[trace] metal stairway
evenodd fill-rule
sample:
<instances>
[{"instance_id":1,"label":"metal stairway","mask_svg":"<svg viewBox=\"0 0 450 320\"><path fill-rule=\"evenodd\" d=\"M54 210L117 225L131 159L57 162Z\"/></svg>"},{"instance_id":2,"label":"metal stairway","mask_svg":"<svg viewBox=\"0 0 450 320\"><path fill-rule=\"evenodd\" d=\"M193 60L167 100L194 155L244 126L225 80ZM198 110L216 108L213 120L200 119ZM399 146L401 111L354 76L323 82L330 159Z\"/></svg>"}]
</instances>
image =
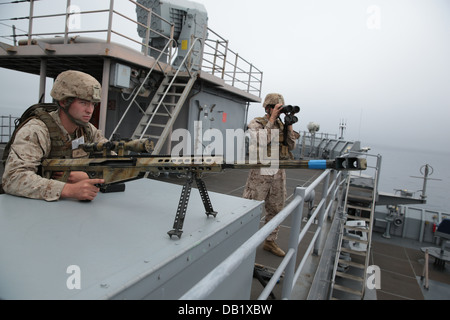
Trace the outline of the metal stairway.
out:
<instances>
[{"instance_id":1,"label":"metal stairway","mask_svg":"<svg viewBox=\"0 0 450 320\"><path fill-rule=\"evenodd\" d=\"M195 73L182 72L178 72L174 74L167 74L164 78L144 113L131 138L135 139L150 138L155 143L153 154L159 154L160 151L191 89L196 79Z\"/></svg>"},{"instance_id":2,"label":"metal stairway","mask_svg":"<svg viewBox=\"0 0 450 320\"><path fill-rule=\"evenodd\" d=\"M177 68L168 65L164 68L160 65L160 60L164 58L164 54L169 51L170 53L170 46L175 40L171 39L160 53L153 66L149 71L139 87L135 92L127 108L111 134L110 140L117 131L126 115L133 104L137 104L143 115L136 128L130 138L135 139L149 138L154 144L154 149L152 154L159 154L185 101L191 90L197 78L198 71L193 70L196 66L190 63L190 58L191 54L194 50L195 45L200 39L195 38L183 60ZM152 74L156 67L159 67L159 71L163 73L164 76L160 84L146 110L142 110L136 100L138 94Z\"/></svg>"},{"instance_id":3,"label":"metal stairway","mask_svg":"<svg viewBox=\"0 0 450 320\"><path fill-rule=\"evenodd\" d=\"M341 222L340 232L331 285L330 296L331 299L353 300L358 299L363 299L365 294L367 274L366 271L369 265L373 220L377 192L376 184L377 178L377 171L374 178L349 175L347 183L347 188L344 207L344 216Z\"/></svg>"}]
</instances>

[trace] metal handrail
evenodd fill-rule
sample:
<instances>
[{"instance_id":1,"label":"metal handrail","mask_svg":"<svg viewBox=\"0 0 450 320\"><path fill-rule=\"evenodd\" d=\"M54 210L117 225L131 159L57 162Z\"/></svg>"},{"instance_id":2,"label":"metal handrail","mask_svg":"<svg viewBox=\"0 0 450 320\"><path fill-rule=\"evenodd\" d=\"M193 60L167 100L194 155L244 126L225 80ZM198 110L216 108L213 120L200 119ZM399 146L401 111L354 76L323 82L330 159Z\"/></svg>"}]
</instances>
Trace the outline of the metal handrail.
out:
<instances>
[{"instance_id":1,"label":"metal handrail","mask_svg":"<svg viewBox=\"0 0 450 320\"><path fill-rule=\"evenodd\" d=\"M8 38L13 37L14 43L17 37L27 37L27 45L32 45L33 38L47 36L61 36L63 43L65 44L69 43L70 37L76 34L98 34L106 34L105 42L110 44L112 35L118 36L119 41L123 40L129 43L141 45L141 54L148 56L150 50L157 52L161 52L161 50L150 46L148 39L151 33L164 38L168 41L173 41L173 31L171 36L165 36L160 31L151 28L151 20L156 19L168 24L173 28L173 24L156 13L151 9L145 7L133 0L128 0L128 2L140 7L148 12L147 24L141 22L127 16L115 8L115 4L114 0L110 0L108 8L75 12L54 13L34 15L34 8L36 0L29 0L29 11L27 16L19 17L9 17L0 21L7 21L28 20L27 31L16 28L24 32L20 34L8 35ZM241 90L255 95L261 98L262 82L262 77L263 73L251 63L244 59L238 54L229 48L228 41L209 28L208 27L202 40L203 48L202 61L200 66L202 70L215 76L221 79L226 83ZM83 17L92 15L94 14L108 14L107 25L96 26L94 30L72 30L68 27L68 23L74 15L79 15ZM115 26L113 24L117 17L123 18L132 23L147 29L144 40L136 35L135 37L125 34ZM37 30L36 20L54 19L52 18L64 18L64 27L53 32L47 32L47 30ZM66 9L70 6L71 0L66 0ZM172 61L172 53L170 50L168 61ZM24 25L21 29L25 29Z\"/></svg>"},{"instance_id":2,"label":"metal handrail","mask_svg":"<svg viewBox=\"0 0 450 320\"><path fill-rule=\"evenodd\" d=\"M205 49L211 49L211 51L207 51L205 50L203 58L203 68L211 71L211 74L218 76L223 80L233 86L237 84L244 84L243 90L249 93L255 92L259 97L261 96L262 78L263 73L251 63L239 56L239 54L230 49L228 45L228 41L209 28L208 31L218 38L215 40L211 38L205 39ZM238 78L237 75L246 75L245 80ZM243 68L238 66L241 61L247 68ZM259 86L252 85L252 83L257 83ZM206 57L212 57L211 61ZM209 44L214 42L215 46Z\"/></svg>"},{"instance_id":3,"label":"metal handrail","mask_svg":"<svg viewBox=\"0 0 450 320\"><path fill-rule=\"evenodd\" d=\"M164 100L164 99L171 88L179 73L181 68L178 68L172 78L171 82L170 82L161 98L152 115L144 129L141 134L140 139L142 139L148 129L149 126L156 114ZM185 65L188 58L189 59L194 48L196 43L201 40L199 38L195 38L191 45L190 50L189 48L188 52L182 61L180 65ZM190 74L191 69L187 69L188 73ZM191 73L191 77L193 76Z\"/></svg>"},{"instance_id":4,"label":"metal handrail","mask_svg":"<svg viewBox=\"0 0 450 320\"><path fill-rule=\"evenodd\" d=\"M33 37L37 37L53 35L62 35L64 40L64 44L68 44L69 34L106 33L106 43L111 43L111 33L115 34L122 38L146 47L144 55L147 55L148 49L159 51L157 48L150 47L148 43L143 43L141 38L135 39L115 30L112 29L112 21L114 16L119 16L135 24L147 28L147 34L151 32L165 38L169 41L171 38L162 34L157 30L151 29L150 24L145 25L129 17L114 9L114 1L110 0L110 5L108 9L94 10L90 10L75 12L69 12L50 14L38 15L34 15L34 4L35 0L30 0L29 16L27 16L16 18L12 18L9 20L29 20L28 25L28 30L26 33L13 35L16 37L27 37L27 44L31 46ZM72 15L85 15L103 13L109 13L109 17L107 23L108 27L96 29L71 31L68 27L68 22ZM57 18L60 17L65 17L65 22L64 31L48 32L33 32L34 20L39 19ZM147 11L149 16L154 17L170 25L173 24L150 9L145 7L133 0L127 0L131 3L142 8ZM66 8L69 8L71 0L66 0Z\"/></svg>"},{"instance_id":5,"label":"metal handrail","mask_svg":"<svg viewBox=\"0 0 450 320\"><path fill-rule=\"evenodd\" d=\"M285 272L285 278L283 286L282 299L289 299L293 290L295 284L312 250L319 245L320 237L324 229L321 225L318 227L312 239L309 243L308 248L296 270L295 269L295 264L297 256L297 249L308 229L318 215L318 219L322 221L328 216L327 211L332 208L329 204L325 210L324 204L328 201L334 200L337 190L340 186L340 181L343 171L333 175L333 180L329 187L328 182L330 176L334 170L328 169L323 172L308 188L298 187L295 190L295 195L291 202L272 219L254 234L235 251L179 299L206 299L235 269L250 255L254 253L259 246L274 229L292 214L291 231L289 247L285 256L269 282L258 298L259 299L266 299L276 284L283 271ZM308 220L307 225L301 230L302 215L305 202L313 200L314 190L322 181L324 184L324 194L321 201L321 206L316 208Z\"/></svg>"},{"instance_id":6,"label":"metal handrail","mask_svg":"<svg viewBox=\"0 0 450 320\"><path fill-rule=\"evenodd\" d=\"M15 120L19 118L10 115L8 116L0 116L1 121L0 124L0 143L7 143L10 139L13 133L15 125ZM5 119L9 120L7 122L9 123L5 124L4 121ZM5 136L7 139L5 142L3 139ZM4 128L8 129L4 131Z\"/></svg>"},{"instance_id":7,"label":"metal handrail","mask_svg":"<svg viewBox=\"0 0 450 320\"><path fill-rule=\"evenodd\" d=\"M374 169L374 178L373 197L371 206L372 210L370 217L369 228L367 243L367 252L369 255L371 251L372 241L372 235L374 220L376 200L378 192L379 171L381 167L381 156L377 154L376 159L376 166L372 169ZM365 285L367 280L368 275L367 272L364 272L363 291L363 296L365 291L366 287ZM365 269L363 270L368 270L369 263L369 259L367 257L365 260Z\"/></svg>"},{"instance_id":8,"label":"metal handrail","mask_svg":"<svg viewBox=\"0 0 450 320\"><path fill-rule=\"evenodd\" d=\"M135 90L133 97L130 102L116 126L112 132L109 139L111 140L113 136L120 126L123 120L127 114L132 105L136 100L137 97L139 93L142 89L144 85L145 84L157 65L159 65L158 63L160 59L164 54L167 48L172 45L172 43L176 40L172 39L168 41L165 47L160 53L157 59L156 60L157 63L155 63L147 74L146 76L137 90Z\"/></svg>"},{"instance_id":9,"label":"metal handrail","mask_svg":"<svg viewBox=\"0 0 450 320\"><path fill-rule=\"evenodd\" d=\"M376 158L376 163L373 165L367 164L367 170L373 170L373 176L365 172L366 177L373 179L372 200L370 208L371 210L369 225L366 254L367 254L364 264L364 270L362 278L362 282L363 284L361 293L363 297L364 295L366 287L367 274L366 270L368 269L370 252L371 250L372 233L374 221L375 209L377 198L379 177L381 165L381 155L376 155L360 152L350 152L355 155L369 157ZM339 222L338 233L339 231L338 248L336 251L334 259L333 270L331 277L332 280L329 285L328 298L331 299L333 295L333 290L335 286L335 280L337 269L339 262L339 256L340 252L339 246L341 245L344 234L344 225L346 221L346 205L344 208L344 213ZM344 204L348 203L348 198L351 176L350 174L346 183Z\"/></svg>"}]
</instances>

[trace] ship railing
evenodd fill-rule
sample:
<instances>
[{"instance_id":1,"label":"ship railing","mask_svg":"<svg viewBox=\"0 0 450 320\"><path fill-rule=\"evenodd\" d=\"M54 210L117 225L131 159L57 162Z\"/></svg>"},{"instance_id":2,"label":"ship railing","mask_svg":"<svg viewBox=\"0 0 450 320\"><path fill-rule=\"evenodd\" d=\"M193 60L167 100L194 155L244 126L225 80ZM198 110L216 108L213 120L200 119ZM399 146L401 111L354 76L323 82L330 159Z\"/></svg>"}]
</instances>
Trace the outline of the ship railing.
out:
<instances>
[{"instance_id":1,"label":"ship railing","mask_svg":"<svg viewBox=\"0 0 450 320\"><path fill-rule=\"evenodd\" d=\"M373 196L372 201L370 207L371 208L370 219L368 226L367 243L367 247L366 254L368 255L365 259L365 269L363 270L368 270L370 259L372 247L372 235L374 223L375 208L378 197L378 191L380 172L381 166L382 156L378 154L378 155L369 154L366 152L351 152L351 154L360 157L366 156L367 167L363 175L360 171L359 175L365 178L373 179ZM364 272L363 279L363 286L362 291L363 297L365 293L368 274L367 272ZM356 176L358 174L352 173L352 176Z\"/></svg>"},{"instance_id":2,"label":"ship railing","mask_svg":"<svg viewBox=\"0 0 450 320\"><path fill-rule=\"evenodd\" d=\"M160 53L159 49L149 45L150 34L155 34L169 41L173 38L173 24L151 10L132 0L128 0L128 7L124 6L125 2L121 2L121 10L116 10L113 0L108 1L110 7L106 7L105 1L97 2L79 0L76 5L71 4L71 0L66 0L64 8L64 2L29 0L29 16L0 18L3 26L8 26L4 21L28 21L28 24L20 24L19 27L13 26L13 34L0 37L11 40L16 45L31 45L43 41L48 41L43 37L57 37L64 44L69 44L75 39L72 35L89 35L109 43L113 41L134 47L139 50L145 55L149 55L151 49ZM148 12L147 25L143 24L134 19L130 18L130 14L124 14L122 10L128 12L137 6L141 7ZM171 38L150 27L152 19L157 19L171 28ZM136 30L139 25L147 30L144 40L138 36ZM44 10L55 12L47 14L36 14ZM172 56L172 52L169 52L169 60ZM129 34L136 34L135 38ZM50 26L52 31L48 32ZM15 33L19 31L25 33ZM85 8L90 10L81 10Z\"/></svg>"},{"instance_id":3,"label":"ship railing","mask_svg":"<svg viewBox=\"0 0 450 320\"><path fill-rule=\"evenodd\" d=\"M13 133L15 126L15 120L18 118L13 116L9 115L7 116L1 116L0 119L0 143L7 143L10 139Z\"/></svg>"},{"instance_id":4,"label":"ship railing","mask_svg":"<svg viewBox=\"0 0 450 320\"><path fill-rule=\"evenodd\" d=\"M263 72L251 63L244 59L240 55L229 48L229 41L225 39L209 28L208 29L208 38L205 39L203 57L203 64L202 69L223 80L228 84L255 95L261 98Z\"/></svg>"},{"instance_id":5,"label":"ship railing","mask_svg":"<svg viewBox=\"0 0 450 320\"><path fill-rule=\"evenodd\" d=\"M64 1L46 0L31 0L23 2L13 1L2 3L2 8L8 6L13 10L0 10L0 49L10 53L11 46L24 45L67 44L79 41L89 41L89 39L82 40L79 36L83 35L98 41L112 42L120 44L136 50L146 56L156 57L164 50L150 45L150 38L157 36L167 43L174 41L174 24L156 13L133 0L123 1L105 0L101 1L79 0L75 4L68 0ZM260 97L262 86L262 72L252 64L230 49L227 41L209 28L202 41L203 47L202 70L219 78L227 84L254 95ZM139 22L136 17L136 5L148 12L146 23ZM170 46L167 55L169 64L173 61L177 53L176 47ZM158 22L162 28L168 27L171 31L165 34L159 29L151 28L153 22ZM141 37L137 32L137 28L145 29L145 36ZM11 11L17 15L10 17Z\"/></svg>"},{"instance_id":6,"label":"ship railing","mask_svg":"<svg viewBox=\"0 0 450 320\"><path fill-rule=\"evenodd\" d=\"M296 149L293 154L299 158L321 158L325 159L330 158L334 158L346 153L351 149L355 142L342 139L338 139L336 134L320 133L311 133L304 131L298 139L296 145Z\"/></svg>"},{"instance_id":7,"label":"ship railing","mask_svg":"<svg viewBox=\"0 0 450 320\"><path fill-rule=\"evenodd\" d=\"M162 51L157 58L155 63L149 71L144 79L141 83L137 90L134 90L132 95L127 100L131 100L117 123L110 136L111 140L115 134L122 123L122 122L128 113L134 103L138 107L140 111L144 114L146 113L136 101L137 96L142 89L144 85L152 74L156 66L159 66L159 70L163 70L162 66L158 63L163 55L164 55L164 51ZM172 41L167 42L165 49L170 46L171 46L174 40L170 40ZM178 69L172 80L171 85L178 74ZM157 107L157 109L164 99L162 97ZM150 121L149 121L143 133L147 130ZM166 70L163 71L166 73Z\"/></svg>"},{"instance_id":8,"label":"ship railing","mask_svg":"<svg viewBox=\"0 0 450 320\"><path fill-rule=\"evenodd\" d=\"M435 228L445 219L450 219L450 213L423 207L417 207L413 205L399 205L398 210L395 214L396 217L401 217L401 218L396 226L398 228L396 236L400 236L405 239L411 239L423 243L433 243L440 246L439 239L435 234Z\"/></svg>"},{"instance_id":9,"label":"ship railing","mask_svg":"<svg viewBox=\"0 0 450 320\"><path fill-rule=\"evenodd\" d=\"M259 300L267 299L280 278L284 274L281 299L291 299L293 291L304 267L308 262L312 253L320 256L320 251L323 231L325 233L324 221L327 217L331 218L340 200L342 196L343 184L345 183L347 174L342 171L328 169L323 172L314 182L307 187L296 187L293 199L272 219L254 234L235 251L179 299L206 299L216 289L250 256L255 253L257 249L270 233L288 217L291 216L289 243L289 248L270 280L258 297ZM310 208L309 204L315 201L315 190L321 188L322 193L318 203L308 217L306 224L302 226L303 213L304 207ZM306 245L306 252L299 252L299 245ZM309 240L305 235L312 232L314 236ZM301 260L297 264L297 255Z\"/></svg>"}]
</instances>

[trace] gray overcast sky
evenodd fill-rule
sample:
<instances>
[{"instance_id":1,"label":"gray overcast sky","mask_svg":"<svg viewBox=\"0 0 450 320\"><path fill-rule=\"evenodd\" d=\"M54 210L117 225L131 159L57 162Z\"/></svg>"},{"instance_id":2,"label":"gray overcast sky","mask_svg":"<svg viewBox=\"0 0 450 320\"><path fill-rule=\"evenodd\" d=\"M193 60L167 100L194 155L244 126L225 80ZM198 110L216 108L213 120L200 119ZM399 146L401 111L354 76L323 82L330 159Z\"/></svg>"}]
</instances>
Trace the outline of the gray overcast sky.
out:
<instances>
[{"instance_id":1,"label":"gray overcast sky","mask_svg":"<svg viewBox=\"0 0 450 320\"><path fill-rule=\"evenodd\" d=\"M253 0L220 2L212 0L199 0L208 10L210 27L231 40L232 48L251 61L264 72L263 93L282 92L287 103L301 105L300 123L299 128L304 131L309 121L320 123L322 132L338 132L339 119L347 119L346 137L350 139L361 139L363 143L376 142L392 145L417 145L422 148L450 148L450 0L347 0L279 1Z\"/></svg>"},{"instance_id":2,"label":"gray overcast sky","mask_svg":"<svg viewBox=\"0 0 450 320\"><path fill-rule=\"evenodd\" d=\"M450 127L450 0L279 0L275 2L266 0L196 0L205 5L208 12L210 28L230 41L230 48L264 72L263 85L263 95L272 92L279 92L283 94L287 103L301 106L300 121L294 128L303 131L311 120L321 125L320 132L338 133L339 121L343 118L347 122L346 139L362 140L363 144L377 143L394 146L403 145L436 150L449 149ZM37 100L38 77L17 77L15 73L1 69L0 92L2 99L0 106L0 114L4 114L7 106L22 110ZM253 104L250 109L250 117L261 115L263 111L260 104Z\"/></svg>"}]
</instances>

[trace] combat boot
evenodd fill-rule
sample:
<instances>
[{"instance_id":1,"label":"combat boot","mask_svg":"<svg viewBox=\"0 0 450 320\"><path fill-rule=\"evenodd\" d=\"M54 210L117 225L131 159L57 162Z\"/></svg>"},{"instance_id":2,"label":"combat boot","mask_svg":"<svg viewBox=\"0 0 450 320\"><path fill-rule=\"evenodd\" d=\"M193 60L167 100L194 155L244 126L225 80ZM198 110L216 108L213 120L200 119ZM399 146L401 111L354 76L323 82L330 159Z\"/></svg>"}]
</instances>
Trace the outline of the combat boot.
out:
<instances>
[{"instance_id":1,"label":"combat boot","mask_svg":"<svg viewBox=\"0 0 450 320\"><path fill-rule=\"evenodd\" d=\"M282 257L286 256L285 255L285 252L273 241L265 240L264 244L263 249L270 252L275 255Z\"/></svg>"}]
</instances>

